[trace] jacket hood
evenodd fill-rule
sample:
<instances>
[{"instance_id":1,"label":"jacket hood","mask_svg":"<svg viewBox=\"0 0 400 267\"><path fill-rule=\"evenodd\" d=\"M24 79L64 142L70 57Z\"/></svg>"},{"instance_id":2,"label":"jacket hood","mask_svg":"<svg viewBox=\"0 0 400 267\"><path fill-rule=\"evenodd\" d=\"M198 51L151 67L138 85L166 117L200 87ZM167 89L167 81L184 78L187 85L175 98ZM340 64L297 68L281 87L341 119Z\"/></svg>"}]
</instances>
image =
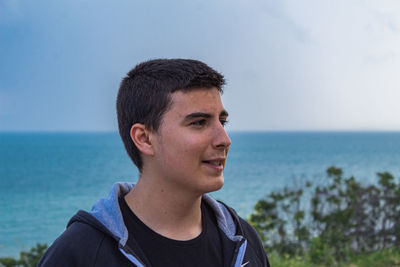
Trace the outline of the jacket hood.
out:
<instances>
[{"instance_id":1,"label":"jacket hood","mask_svg":"<svg viewBox=\"0 0 400 267\"><path fill-rule=\"evenodd\" d=\"M135 184L131 183L115 183L112 188L108 196L97 201L90 212L80 211L72 217L67 226L68 227L75 222L81 222L89 225L114 238L118 243L119 249L124 256L137 266L142 267L147 266L145 256L141 258L137 253L135 248L131 248L126 245L128 238L128 231L124 223L122 213L119 204L119 198L125 195L134 188ZM217 222L218 228L224 233L229 245L225 243L227 246L233 246L234 252L232 262L229 266L240 267L244 257L247 245L247 240L243 237L244 233L238 216L235 211L221 202L217 201L206 194L201 198L214 212ZM224 256L231 260L231 255L229 251L224 251Z\"/></svg>"},{"instance_id":2,"label":"jacket hood","mask_svg":"<svg viewBox=\"0 0 400 267\"><path fill-rule=\"evenodd\" d=\"M115 183L112 188L108 196L97 201L92 208L90 212L80 211L74 216L70 220L67 227L76 221L84 222L108 234L118 241L121 248L124 247L128 239L128 231L124 223L121 211L119 205L119 198L125 195L134 188L135 184L131 183ZM215 200L206 193L203 197L203 201L209 205L213 210L217 220L218 226L231 241L238 242L244 238L240 235L242 231L238 225L238 218L235 212L222 203Z\"/></svg>"}]
</instances>

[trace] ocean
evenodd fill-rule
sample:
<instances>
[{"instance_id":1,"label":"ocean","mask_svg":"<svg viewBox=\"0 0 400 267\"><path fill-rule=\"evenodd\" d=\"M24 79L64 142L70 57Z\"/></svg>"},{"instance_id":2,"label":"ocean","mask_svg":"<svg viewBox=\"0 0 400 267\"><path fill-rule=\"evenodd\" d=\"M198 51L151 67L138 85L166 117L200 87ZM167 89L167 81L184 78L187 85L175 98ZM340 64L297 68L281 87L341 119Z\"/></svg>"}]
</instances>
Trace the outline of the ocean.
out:
<instances>
[{"instance_id":1,"label":"ocean","mask_svg":"<svg viewBox=\"0 0 400 267\"><path fill-rule=\"evenodd\" d=\"M89 210L96 200L107 195L113 183L120 181L136 182L139 174L124 149L118 133L0 133L0 257L9 256L17 256L21 249L28 249L38 243L51 243L64 229L70 217L80 209ZM224 173L225 184L222 190L210 194L235 208L240 215L246 218L252 211L254 204L272 191L281 189L285 186L298 186L307 180L320 183L326 179L325 170L332 165L343 169L345 178L354 175L357 180L368 183L376 182L376 172L389 171L399 180L400 175L400 133L396 132L230 132L232 143Z\"/></svg>"}]
</instances>

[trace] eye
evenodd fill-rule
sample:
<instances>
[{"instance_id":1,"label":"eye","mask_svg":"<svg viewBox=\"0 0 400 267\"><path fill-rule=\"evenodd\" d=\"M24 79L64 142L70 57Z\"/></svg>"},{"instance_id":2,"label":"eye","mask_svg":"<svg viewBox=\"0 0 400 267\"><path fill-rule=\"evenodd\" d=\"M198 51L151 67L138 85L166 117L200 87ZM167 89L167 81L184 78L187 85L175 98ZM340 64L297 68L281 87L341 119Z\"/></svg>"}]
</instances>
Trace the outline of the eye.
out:
<instances>
[{"instance_id":1,"label":"eye","mask_svg":"<svg viewBox=\"0 0 400 267\"><path fill-rule=\"evenodd\" d=\"M226 126L226 125L228 122L228 120L226 119L220 119L220 121L221 125Z\"/></svg>"},{"instance_id":2,"label":"eye","mask_svg":"<svg viewBox=\"0 0 400 267\"><path fill-rule=\"evenodd\" d=\"M200 119L202 120L197 120L190 123L190 125L197 126L197 127L202 126L204 126L206 124L206 120L204 119Z\"/></svg>"}]
</instances>

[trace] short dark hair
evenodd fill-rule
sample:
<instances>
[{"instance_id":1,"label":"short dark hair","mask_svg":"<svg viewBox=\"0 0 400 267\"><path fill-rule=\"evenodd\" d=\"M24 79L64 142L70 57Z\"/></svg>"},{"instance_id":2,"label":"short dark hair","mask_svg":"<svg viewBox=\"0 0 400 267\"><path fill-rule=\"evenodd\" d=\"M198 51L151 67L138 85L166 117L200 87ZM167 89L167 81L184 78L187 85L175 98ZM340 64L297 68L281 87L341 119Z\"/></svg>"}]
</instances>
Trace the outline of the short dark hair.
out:
<instances>
[{"instance_id":1,"label":"short dark hair","mask_svg":"<svg viewBox=\"0 0 400 267\"><path fill-rule=\"evenodd\" d=\"M170 106L171 102L170 94L176 91L186 91L197 88L211 88L215 87L221 93L223 92L222 87L225 83L223 75L219 73L204 63L196 60L186 59L157 59L147 61L139 64L126 75L123 79L120 86L116 103L119 131L126 150L131 159L141 172L143 163L140 153L130 136L130 128L136 123L141 123L152 130L157 131L160 125L163 115Z\"/></svg>"}]
</instances>

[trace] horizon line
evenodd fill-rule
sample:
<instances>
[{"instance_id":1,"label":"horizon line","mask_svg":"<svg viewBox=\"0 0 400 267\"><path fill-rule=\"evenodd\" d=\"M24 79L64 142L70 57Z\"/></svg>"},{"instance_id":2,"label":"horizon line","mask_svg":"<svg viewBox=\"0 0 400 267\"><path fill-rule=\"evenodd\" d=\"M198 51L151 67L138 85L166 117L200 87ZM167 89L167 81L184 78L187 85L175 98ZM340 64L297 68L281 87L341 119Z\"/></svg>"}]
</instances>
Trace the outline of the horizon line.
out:
<instances>
[{"instance_id":1,"label":"horizon line","mask_svg":"<svg viewBox=\"0 0 400 267\"><path fill-rule=\"evenodd\" d=\"M400 133L400 130L396 129L391 130L383 129L336 129L326 130L328 129L323 130L319 129L309 130L303 129L305 130L292 129L294 130L227 130L228 133ZM53 134L72 133L70 134L79 133L112 133L119 134L119 131L107 130L0 130L0 134L13 134L11 133L20 134L26 133L37 134L48 134L55 133Z\"/></svg>"}]
</instances>

